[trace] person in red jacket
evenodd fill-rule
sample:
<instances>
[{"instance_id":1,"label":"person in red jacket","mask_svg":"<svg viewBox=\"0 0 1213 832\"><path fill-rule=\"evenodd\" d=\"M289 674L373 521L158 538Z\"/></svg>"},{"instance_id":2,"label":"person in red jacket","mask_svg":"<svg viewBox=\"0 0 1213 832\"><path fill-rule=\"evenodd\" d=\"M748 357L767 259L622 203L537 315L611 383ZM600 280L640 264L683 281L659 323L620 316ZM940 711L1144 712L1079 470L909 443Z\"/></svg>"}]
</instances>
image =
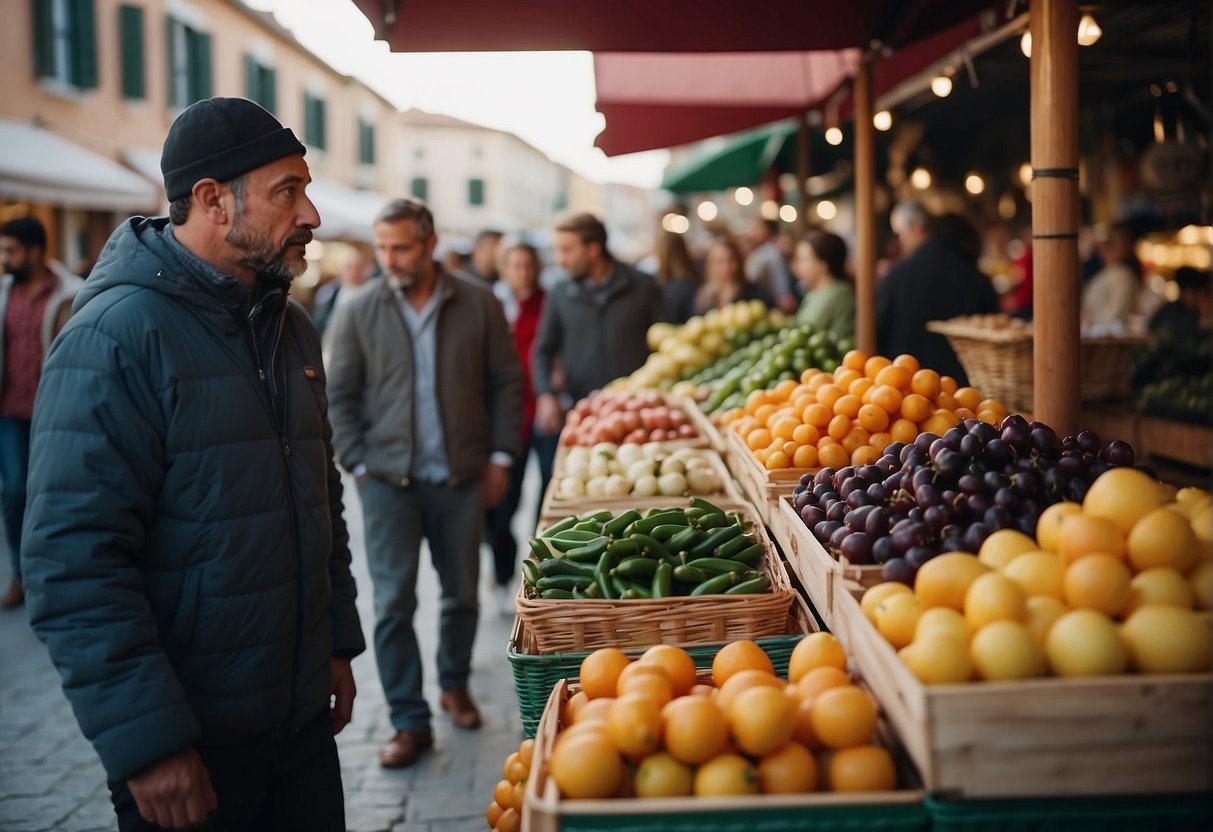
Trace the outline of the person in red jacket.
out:
<instances>
[{"instance_id":1,"label":"person in red jacket","mask_svg":"<svg viewBox=\"0 0 1213 832\"><path fill-rule=\"evenodd\" d=\"M511 328L515 347L523 367L524 383L522 431L523 451L513 463L509 489L504 499L486 513L487 536L494 555L497 604L503 614L514 614L514 605L509 589L517 564L517 544L510 525L519 505L528 457L533 451L538 462L541 479L539 494L543 494L550 477L559 434L544 434L535 426L536 400L532 375L532 348L537 334L546 296L539 284L541 266L538 253L531 245L519 242L504 248L501 258L501 279L492 285L494 292L501 301Z\"/></svg>"}]
</instances>

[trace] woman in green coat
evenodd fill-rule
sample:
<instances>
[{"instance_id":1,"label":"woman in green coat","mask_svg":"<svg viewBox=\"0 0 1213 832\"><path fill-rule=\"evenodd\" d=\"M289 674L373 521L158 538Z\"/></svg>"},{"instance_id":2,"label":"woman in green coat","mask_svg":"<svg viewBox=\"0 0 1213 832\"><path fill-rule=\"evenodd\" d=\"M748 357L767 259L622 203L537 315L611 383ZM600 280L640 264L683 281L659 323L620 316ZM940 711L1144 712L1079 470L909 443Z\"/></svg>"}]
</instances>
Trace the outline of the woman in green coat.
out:
<instances>
[{"instance_id":1,"label":"woman in green coat","mask_svg":"<svg viewBox=\"0 0 1213 832\"><path fill-rule=\"evenodd\" d=\"M797 313L797 320L826 330L836 338L853 338L855 329L855 291L846 269L847 245L838 235L822 231L813 231L801 238L796 245L792 270L808 291Z\"/></svg>"}]
</instances>

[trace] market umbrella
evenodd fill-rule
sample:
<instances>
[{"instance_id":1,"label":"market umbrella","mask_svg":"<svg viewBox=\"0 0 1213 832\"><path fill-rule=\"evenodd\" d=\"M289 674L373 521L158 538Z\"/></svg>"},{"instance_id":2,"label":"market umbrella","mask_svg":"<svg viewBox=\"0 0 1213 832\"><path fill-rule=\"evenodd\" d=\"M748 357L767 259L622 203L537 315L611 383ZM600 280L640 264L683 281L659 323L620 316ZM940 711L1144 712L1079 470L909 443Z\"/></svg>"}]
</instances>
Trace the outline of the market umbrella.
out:
<instances>
[{"instance_id":1,"label":"market umbrella","mask_svg":"<svg viewBox=\"0 0 1213 832\"><path fill-rule=\"evenodd\" d=\"M661 187L679 193L707 192L757 184L770 172L792 172L796 170L796 122L783 121L711 142L700 151L667 171ZM812 143L812 170L832 169L837 161L850 159L851 151L847 146L831 147L818 135Z\"/></svg>"},{"instance_id":2,"label":"market umbrella","mask_svg":"<svg viewBox=\"0 0 1213 832\"><path fill-rule=\"evenodd\" d=\"M352 0L373 24L378 39L386 40L397 52L454 51L583 50L598 52L712 52L817 50L851 47L868 48L874 40L893 45L913 41L963 19L992 4L987 0L767 0L760 4L731 3L696 0L616 0L610 3L569 3L564 0L385 0Z\"/></svg>"}]
</instances>

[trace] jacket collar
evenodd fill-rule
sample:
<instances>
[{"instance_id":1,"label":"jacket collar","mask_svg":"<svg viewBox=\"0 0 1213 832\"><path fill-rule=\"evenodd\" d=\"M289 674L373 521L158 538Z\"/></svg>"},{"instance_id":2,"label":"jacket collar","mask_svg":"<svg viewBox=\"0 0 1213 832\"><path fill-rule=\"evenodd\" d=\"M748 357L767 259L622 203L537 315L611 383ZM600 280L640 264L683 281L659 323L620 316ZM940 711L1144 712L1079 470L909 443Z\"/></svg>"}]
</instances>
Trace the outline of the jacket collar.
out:
<instances>
[{"instance_id":1,"label":"jacket collar","mask_svg":"<svg viewBox=\"0 0 1213 832\"><path fill-rule=\"evenodd\" d=\"M450 274L439 262L435 261L434 265L438 273L438 284L437 291L444 306L453 297L456 291L454 283L458 278ZM386 272L380 280L381 285L378 290L382 301L396 301L401 295L391 282Z\"/></svg>"},{"instance_id":2,"label":"jacket collar","mask_svg":"<svg viewBox=\"0 0 1213 832\"><path fill-rule=\"evenodd\" d=\"M592 287L586 277L575 279L569 281L569 294L572 299L592 304L601 299L604 304L618 295L623 293L631 286L632 277L629 270L618 261L613 261L611 268L602 284Z\"/></svg>"}]
</instances>

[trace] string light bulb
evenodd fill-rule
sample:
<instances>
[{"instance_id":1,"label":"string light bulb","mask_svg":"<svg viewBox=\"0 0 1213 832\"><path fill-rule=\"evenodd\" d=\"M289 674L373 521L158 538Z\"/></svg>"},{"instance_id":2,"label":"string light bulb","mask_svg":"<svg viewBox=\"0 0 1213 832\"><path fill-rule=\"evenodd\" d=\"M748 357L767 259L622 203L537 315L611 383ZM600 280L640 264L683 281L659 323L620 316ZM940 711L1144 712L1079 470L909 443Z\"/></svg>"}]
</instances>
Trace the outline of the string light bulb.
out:
<instances>
[{"instance_id":1,"label":"string light bulb","mask_svg":"<svg viewBox=\"0 0 1213 832\"><path fill-rule=\"evenodd\" d=\"M945 75L934 76L931 82L931 87L932 91L937 97L944 98L948 97L952 91L953 85L952 79Z\"/></svg>"},{"instance_id":2,"label":"string light bulb","mask_svg":"<svg viewBox=\"0 0 1213 832\"><path fill-rule=\"evenodd\" d=\"M833 146L837 146L841 144L843 140L843 131L838 127L834 126L829 128L825 131L825 139L827 143Z\"/></svg>"},{"instance_id":3,"label":"string light bulb","mask_svg":"<svg viewBox=\"0 0 1213 832\"><path fill-rule=\"evenodd\" d=\"M1032 50L1032 36L1030 30L1024 32L1020 41L1020 49L1023 55L1027 58L1031 58Z\"/></svg>"},{"instance_id":4,"label":"string light bulb","mask_svg":"<svg viewBox=\"0 0 1213 832\"><path fill-rule=\"evenodd\" d=\"M873 125L876 130L883 132L890 130L892 126L892 114L887 110L883 110L873 115Z\"/></svg>"},{"instance_id":5,"label":"string light bulb","mask_svg":"<svg viewBox=\"0 0 1213 832\"><path fill-rule=\"evenodd\" d=\"M1102 35L1102 30L1094 18L1090 13L1085 13L1081 18L1079 23L1077 35L1077 41L1080 46L1088 47L1093 45L1098 42Z\"/></svg>"}]
</instances>

